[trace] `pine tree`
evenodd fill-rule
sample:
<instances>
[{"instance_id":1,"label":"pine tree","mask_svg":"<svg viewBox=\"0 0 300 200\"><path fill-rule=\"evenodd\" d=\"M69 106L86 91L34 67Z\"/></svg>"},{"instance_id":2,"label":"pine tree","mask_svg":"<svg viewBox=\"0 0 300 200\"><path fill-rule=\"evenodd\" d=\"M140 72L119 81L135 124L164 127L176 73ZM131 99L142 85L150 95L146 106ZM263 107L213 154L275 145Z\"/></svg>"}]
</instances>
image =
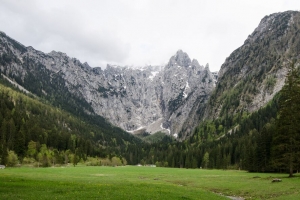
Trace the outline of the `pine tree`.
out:
<instances>
[{"instance_id":1,"label":"pine tree","mask_svg":"<svg viewBox=\"0 0 300 200\"><path fill-rule=\"evenodd\" d=\"M5 119L2 122L1 130L0 135L0 141L1 159L0 157L1 162L0 164L6 165L7 163L7 158L8 154L7 147L7 143L6 139L7 133L7 123Z\"/></svg>"},{"instance_id":2,"label":"pine tree","mask_svg":"<svg viewBox=\"0 0 300 200\"><path fill-rule=\"evenodd\" d=\"M202 164L203 168L207 168L209 163L209 154L210 153L206 152L203 157L202 162Z\"/></svg>"},{"instance_id":3,"label":"pine tree","mask_svg":"<svg viewBox=\"0 0 300 200\"><path fill-rule=\"evenodd\" d=\"M273 140L273 146L272 150L273 160L273 164L276 169L289 171L289 176L292 177L293 175L294 167L296 167L300 152L300 93L300 83L299 70L296 66L294 61L290 66L286 80L286 84L284 86L281 91L281 96L279 100L279 116L277 120L277 130L274 135Z\"/></svg>"},{"instance_id":4,"label":"pine tree","mask_svg":"<svg viewBox=\"0 0 300 200\"><path fill-rule=\"evenodd\" d=\"M275 131L274 126L275 125L268 123L262 128L262 131L258 134L257 139L257 144L256 152L258 171L264 172L270 170L270 151L272 139L272 133L276 132Z\"/></svg>"},{"instance_id":5,"label":"pine tree","mask_svg":"<svg viewBox=\"0 0 300 200\"><path fill-rule=\"evenodd\" d=\"M22 159L24 155L25 156L26 149L25 140L25 135L26 133L24 125L22 125L19 132L16 135L14 149L17 155L19 155Z\"/></svg>"}]
</instances>

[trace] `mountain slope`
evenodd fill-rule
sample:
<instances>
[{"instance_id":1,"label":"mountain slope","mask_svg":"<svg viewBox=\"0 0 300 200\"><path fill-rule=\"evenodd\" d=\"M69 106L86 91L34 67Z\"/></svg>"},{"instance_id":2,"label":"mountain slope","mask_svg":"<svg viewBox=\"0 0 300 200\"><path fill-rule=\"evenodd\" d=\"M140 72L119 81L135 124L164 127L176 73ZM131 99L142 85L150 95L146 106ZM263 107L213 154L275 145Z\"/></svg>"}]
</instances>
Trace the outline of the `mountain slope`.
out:
<instances>
[{"instance_id":1,"label":"mountain slope","mask_svg":"<svg viewBox=\"0 0 300 200\"><path fill-rule=\"evenodd\" d=\"M122 139L128 142L140 142L140 140L127 133L121 129L114 126L101 116L95 114L91 106L83 97L81 93L72 93L72 91L76 90L77 85L72 85L64 80L61 71L57 70L54 60L62 66L62 70L75 66L79 66L81 70L88 70L93 71L98 69L92 69L81 63L77 60L68 58L65 54L52 52L48 55L36 50L31 47L26 47L7 36L2 32L0 32L0 67L1 77L6 79L18 86L22 86L22 90L34 96L39 101L41 101L46 104L51 104L70 113L85 122L98 126L100 132L107 138L116 138L119 144ZM53 66L49 68L49 62ZM60 58L55 60L56 56ZM62 63L70 63L67 65Z\"/></svg>"},{"instance_id":2,"label":"mountain slope","mask_svg":"<svg viewBox=\"0 0 300 200\"><path fill-rule=\"evenodd\" d=\"M141 140L125 132L118 128L112 126L108 127L101 124L95 124L92 120L85 118L80 118L62 110L42 102L36 97L32 98L14 89L14 87L4 79L0 78L0 155L0 163L7 164L5 160L8 151L14 151L19 158L20 163L25 156L29 156L27 151L30 142L36 143L36 151L40 149L41 145L45 145L49 148L54 149L58 152L70 152L78 155L80 159L85 159L89 156L95 156L106 157L109 155L115 155L119 156L123 155L128 145L134 145L142 143Z\"/></svg>"},{"instance_id":3,"label":"mountain slope","mask_svg":"<svg viewBox=\"0 0 300 200\"><path fill-rule=\"evenodd\" d=\"M200 122L194 131L193 135L183 142L159 144L143 148L142 154L143 159L150 164L152 159L160 161L157 163L167 163L169 167L197 168L202 167L225 169L241 169L256 172L283 172L289 169L286 164L280 166L274 162L274 155L280 153L276 149L279 143L281 153L293 151L290 155L298 155L294 160L294 169L299 169L299 156L296 148L282 148L282 137L276 138L276 132L278 132L278 115L280 111L280 98L290 98L280 91L285 83L286 75L291 63L295 63L295 67L299 70L300 50L300 12L288 11L281 13L277 13L264 17L258 26L241 47L237 49L227 58L220 71L216 87L213 91L207 104L193 109L194 110L201 109L205 110L205 114L200 118ZM297 143L297 128L293 127L288 123L289 129L293 130L294 139L286 140L293 144ZM297 113L286 113L294 122L297 118Z\"/></svg>"},{"instance_id":4,"label":"mountain slope","mask_svg":"<svg viewBox=\"0 0 300 200\"><path fill-rule=\"evenodd\" d=\"M75 58L71 58L63 53L53 51L47 54L36 50L31 47L26 47L2 33L0 33L0 65L1 72L11 80L16 82L35 95L46 99L54 105L62 108L77 115L83 115L102 116L113 124L133 133L138 130L153 133L161 131L183 139L189 134L198 122L199 117L203 113L193 109L199 105L203 106L208 99L210 93L215 85L214 77L209 70L208 66L204 68L195 60L191 60L186 53L180 50L172 57L166 66L149 66L134 69L125 67L114 66L108 65L106 69L96 68L92 68L86 63L83 64ZM106 121L100 117L98 117L102 121ZM189 119L191 116L193 120Z\"/></svg>"},{"instance_id":5,"label":"mountain slope","mask_svg":"<svg viewBox=\"0 0 300 200\"><path fill-rule=\"evenodd\" d=\"M261 21L259 25L247 39L242 46L234 51L226 60L218 74L219 78L216 88L211 97L206 114L206 118L216 118L228 115L232 115L243 111L252 112L259 109L272 99L275 94L280 91L284 83L287 71L286 66L292 59L299 59L300 47L300 16L299 12L293 11L288 11L281 13L277 13L264 17Z\"/></svg>"}]
</instances>

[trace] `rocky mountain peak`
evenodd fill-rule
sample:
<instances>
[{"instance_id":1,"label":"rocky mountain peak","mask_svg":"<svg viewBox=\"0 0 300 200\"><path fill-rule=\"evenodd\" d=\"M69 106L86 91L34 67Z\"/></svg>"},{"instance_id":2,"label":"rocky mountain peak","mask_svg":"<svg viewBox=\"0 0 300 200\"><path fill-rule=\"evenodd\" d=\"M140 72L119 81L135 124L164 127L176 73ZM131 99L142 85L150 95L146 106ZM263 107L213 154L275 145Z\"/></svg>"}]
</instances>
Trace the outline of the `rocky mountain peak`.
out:
<instances>
[{"instance_id":1,"label":"rocky mountain peak","mask_svg":"<svg viewBox=\"0 0 300 200\"><path fill-rule=\"evenodd\" d=\"M35 50L32 46L28 46L27 49L29 51L35 51Z\"/></svg>"},{"instance_id":2,"label":"rocky mountain peak","mask_svg":"<svg viewBox=\"0 0 300 200\"><path fill-rule=\"evenodd\" d=\"M282 42L285 47L291 46L286 44L289 42L284 39L289 38L293 36L290 29L296 28L295 21L299 21L299 14L300 12L296 11L287 11L285 12L280 12L265 16L260 22L258 26L249 37L245 40L244 45L232 52L230 56L226 59L219 72L219 79L221 79L226 72L226 71L230 70L230 66L234 66L237 60L242 61L241 56L246 54L246 50L249 51L253 51L258 49L258 46L263 46L268 48L274 46L272 47L278 46L278 44ZM278 51L273 53L274 49L273 47L271 53L275 55L278 54L283 54L287 52L285 51L280 52ZM244 68L243 73L247 70L245 64Z\"/></svg>"},{"instance_id":3,"label":"rocky mountain peak","mask_svg":"<svg viewBox=\"0 0 300 200\"><path fill-rule=\"evenodd\" d=\"M270 101L278 91L280 91L285 82L285 77L287 72L286 65L287 62L294 59L299 60L300 48L300 39L299 35L300 19L300 12L294 11L288 11L280 13L275 13L267 16L262 19L258 26L246 40L243 45L231 53L222 65L218 75L218 81L215 92L211 98L216 100L211 105L209 116L219 117L229 113L234 114L242 110L250 112L256 111Z\"/></svg>"},{"instance_id":4,"label":"rocky mountain peak","mask_svg":"<svg viewBox=\"0 0 300 200\"><path fill-rule=\"evenodd\" d=\"M94 67L96 68L92 68L92 71L96 74L98 75L103 73L102 69L100 68L102 67Z\"/></svg>"},{"instance_id":5,"label":"rocky mountain peak","mask_svg":"<svg viewBox=\"0 0 300 200\"><path fill-rule=\"evenodd\" d=\"M109 65L103 70L100 68L92 68L86 63L81 63L78 59L68 57L65 53L54 51L47 54L36 50L31 47L26 48L0 32L3 41L1 44L8 44L0 47L5 54L14 54L17 59L12 59L5 66L1 66L1 71L7 76L12 75L19 80L20 85L31 85L32 79L35 79L33 83L43 83L36 88L30 87L25 89L32 92L38 90L37 96L40 94L45 96L49 95L63 96L67 92L75 97L78 105L82 105L87 112L97 114L105 118L113 124L133 133L137 133L142 131L150 133L161 131L179 138L184 139L193 129L197 125L199 117L198 106L204 106L214 86L213 78L210 72L204 69L195 58L192 62L187 53L179 49L175 55L170 58L168 66L154 66L148 65L140 67L125 67L114 65ZM60 88L64 85L64 91L54 90L50 88ZM28 63L23 64L21 61L26 62L30 62L30 70L26 67ZM73 101L66 97L67 101ZM14 61L20 59L20 61Z\"/></svg>"},{"instance_id":6,"label":"rocky mountain peak","mask_svg":"<svg viewBox=\"0 0 300 200\"><path fill-rule=\"evenodd\" d=\"M178 50L175 55L170 58L170 60L168 64L169 67L174 66L178 66L187 67L191 65L191 60L188 55L188 54L182 51L183 50Z\"/></svg>"},{"instance_id":7,"label":"rocky mountain peak","mask_svg":"<svg viewBox=\"0 0 300 200\"><path fill-rule=\"evenodd\" d=\"M205 70L209 70L209 65L208 62L205 66Z\"/></svg>"},{"instance_id":8,"label":"rocky mountain peak","mask_svg":"<svg viewBox=\"0 0 300 200\"><path fill-rule=\"evenodd\" d=\"M204 67L200 65L196 59L193 59L191 63L191 66L194 68L201 70L201 71L204 70Z\"/></svg>"},{"instance_id":9,"label":"rocky mountain peak","mask_svg":"<svg viewBox=\"0 0 300 200\"><path fill-rule=\"evenodd\" d=\"M6 33L2 31L0 31L0 36L6 36Z\"/></svg>"},{"instance_id":10,"label":"rocky mountain peak","mask_svg":"<svg viewBox=\"0 0 300 200\"><path fill-rule=\"evenodd\" d=\"M47 54L54 57L67 57L67 54L62 52L56 51L52 50L54 51L52 51L49 53Z\"/></svg>"},{"instance_id":11,"label":"rocky mountain peak","mask_svg":"<svg viewBox=\"0 0 300 200\"><path fill-rule=\"evenodd\" d=\"M265 16L260 22L258 26L251 35L250 34L245 42L246 43L253 42L259 39L262 39L265 35L269 35L275 32L278 37L282 36L293 22L293 16L299 12L295 11L287 11L285 12L273 13L273 14Z\"/></svg>"},{"instance_id":12,"label":"rocky mountain peak","mask_svg":"<svg viewBox=\"0 0 300 200\"><path fill-rule=\"evenodd\" d=\"M90 66L87 62L84 62L83 65L85 68L92 69Z\"/></svg>"}]
</instances>

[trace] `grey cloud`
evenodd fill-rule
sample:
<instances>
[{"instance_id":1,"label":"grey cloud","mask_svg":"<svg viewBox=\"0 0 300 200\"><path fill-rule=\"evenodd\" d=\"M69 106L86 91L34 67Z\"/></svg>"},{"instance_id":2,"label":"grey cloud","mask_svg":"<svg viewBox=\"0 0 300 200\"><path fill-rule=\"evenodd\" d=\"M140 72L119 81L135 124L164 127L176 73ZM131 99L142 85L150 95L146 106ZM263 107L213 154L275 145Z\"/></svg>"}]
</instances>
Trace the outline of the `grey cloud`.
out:
<instances>
[{"instance_id":1,"label":"grey cloud","mask_svg":"<svg viewBox=\"0 0 300 200\"><path fill-rule=\"evenodd\" d=\"M48 53L52 50L66 52L70 57L75 57L83 62L87 61L92 66L99 66L104 67L107 63L125 65L137 65L166 63L170 57L180 48L189 54L191 58L196 58L200 64L210 63L211 70L218 70L221 65L229 54L241 45L249 34L255 29L262 17L271 13L300 8L300 1L274 0L248 0L219 1L215 0L189 0L185 1L163 0L145 0L141 1L129 0L103 0L99 1L93 0L54 0L50 1L38 0L0 0L0 29L23 44Z\"/></svg>"},{"instance_id":2,"label":"grey cloud","mask_svg":"<svg viewBox=\"0 0 300 200\"><path fill-rule=\"evenodd\" d=\"M53 50L65 52L71 56L79 58L82 62L89 61L85 58L95 59L89 63L95 63L101 61L121 63L123 61L127 58L130 50L130 45L125 43L114 34L107 30L103 26L103 30L93 28L93 26L97 26L97 19L93 22L84 20L81 15L81 11L77 12L69 9L57 8L50 10L42 10L37 7L36 1L30 1L26 3L19 3L15 1L5 1L4 8L9 15L3 20L13 19L20 22L19 27L20 31L14 34L16 39L21 38L21 42L43 51L49 52ZM12 33L15 30L11 30Z\"/></svg>"}]
</instances>

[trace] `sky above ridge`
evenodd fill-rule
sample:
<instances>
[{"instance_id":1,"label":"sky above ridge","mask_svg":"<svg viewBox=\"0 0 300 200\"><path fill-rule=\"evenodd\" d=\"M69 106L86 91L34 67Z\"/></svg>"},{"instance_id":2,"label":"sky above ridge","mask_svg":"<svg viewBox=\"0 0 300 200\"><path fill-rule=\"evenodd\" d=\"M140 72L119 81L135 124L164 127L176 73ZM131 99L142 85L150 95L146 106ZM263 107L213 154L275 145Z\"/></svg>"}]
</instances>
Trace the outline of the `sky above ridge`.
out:
<instances>
[{"instance_id":1,"label":"sky above ridge","mask_svg":"<svg viewBox=\"0 0 300 200\"><path fill-rule=\"evenodd\" d=\"M107 64L113 64L125 66L165 65L179 48L187 53L191 59L196 58L201 65L209 64L211 71L218 71L222 64L232 51L241 46L258 25L260 21L264 16L277 12L300 9L300 0L228 0L224 1L220 0L102 0L98 1L94 0L28 0L24 1L16 0L0 0L0 30L26 46L31 46L38 50L48 53L53 50L64 52L69 56L77 58L82 62L88 62L91 67L97 67L105 68Z\"/></svg>"}]
</instances>

